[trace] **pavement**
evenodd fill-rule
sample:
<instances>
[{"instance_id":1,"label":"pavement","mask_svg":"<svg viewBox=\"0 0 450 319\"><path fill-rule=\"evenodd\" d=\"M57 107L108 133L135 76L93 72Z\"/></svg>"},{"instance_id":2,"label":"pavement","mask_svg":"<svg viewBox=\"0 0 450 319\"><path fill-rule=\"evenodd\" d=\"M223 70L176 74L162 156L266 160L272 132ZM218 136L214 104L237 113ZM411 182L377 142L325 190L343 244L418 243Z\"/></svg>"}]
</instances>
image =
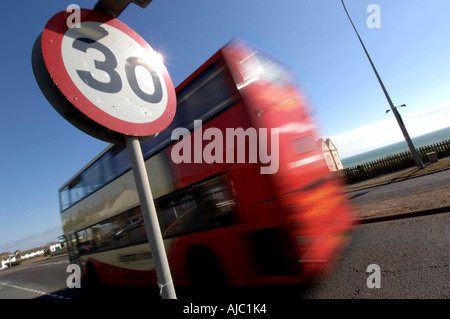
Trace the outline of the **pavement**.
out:
<instances>
[{"instance_id":1,"label":"pavement","mask_svg":"<svg viewBox=\"0 0 450 319\"><path fill-rule=\"evenodd\" d=\"M354 204L361 223L365 224L405 218L450 212L450 187L438 187L440 188L429 190L416 192L400 196L396 196L391 198L372 201L367 203L359 204ZM372 188L385 186L406 181L421 183L421 177L442 173L446 174L450 169L450 158L446 158L437 163L429 164L423 169L413 168L360 183L348 186L347 189L350 198L362 190L370 191Z\"/></svg>"},{"instance_id":2,"label":"pavement","mask_svg":"<svg viewBox=\"0 0 450 319\"><path fill-rule=\"evenodd\" d=\"M450 212L450 206L443 207L433 208L428 209L412 211L411 212L388 214L377 216L365 217L361 218L361 223L364 224L379 222L386 221L401 219L428 215L444 213Z\"/></svg>"}]
</instances>

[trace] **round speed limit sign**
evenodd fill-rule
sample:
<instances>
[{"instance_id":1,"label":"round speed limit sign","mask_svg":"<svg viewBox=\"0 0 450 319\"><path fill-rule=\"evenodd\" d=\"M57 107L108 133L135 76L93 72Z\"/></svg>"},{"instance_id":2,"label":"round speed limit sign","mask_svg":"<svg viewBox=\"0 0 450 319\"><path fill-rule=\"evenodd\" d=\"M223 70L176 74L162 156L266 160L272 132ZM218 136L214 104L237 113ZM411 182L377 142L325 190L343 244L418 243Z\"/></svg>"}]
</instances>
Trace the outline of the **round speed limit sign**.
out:
<instances>
[{"instance_id":1,"label":"round speed limit sign","mask_svg":"<svg viewBox=\"0 0 450 319\"><path fill-rule=\"evenodd\" d=\"M58 88L71 104L93 121L115 132L135 136L147 136L155 134L165 129L173 119L176 109L176 97L174 87L160 55L154 51L146 41L130 28L120 21L105 14L93 10L81 9L79 27L69 27L67 21L69 14L65 11L58 13L49 20L42 34L41 46L43 59L49 74Z\"/></svg>"}]
</instances>

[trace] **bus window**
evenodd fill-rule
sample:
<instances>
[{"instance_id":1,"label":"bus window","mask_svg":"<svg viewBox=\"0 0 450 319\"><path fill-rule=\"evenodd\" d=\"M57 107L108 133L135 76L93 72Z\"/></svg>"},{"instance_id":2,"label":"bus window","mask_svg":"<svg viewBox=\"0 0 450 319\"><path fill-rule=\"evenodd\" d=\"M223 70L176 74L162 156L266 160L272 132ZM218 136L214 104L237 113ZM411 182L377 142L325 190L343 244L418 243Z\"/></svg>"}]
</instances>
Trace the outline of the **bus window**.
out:
<instances>
[{"instance_id":1,"label":"bus window","mask_svg":"<svg viewBox=\"0 0 450 319\"><path fill-rule=\"evenodd\" d=\"M82 231L77 232L78 246L78 250L80 255L81 255L87 252L93 248L94 248L94 246L92 242L92 237L90 233L92 233L86 230L82 230Z\"/></svg>"},{"instance_id":2,"label":"bus window","mask_svg":"<svg viewBox=\"0 0 450 319\"><path fill-rule=\"evenodd\" d=\"M72 183L69 184L69 191L71 204L72 204L84 198L85 189L84 188L84 183L80 175L79 177L75 179Z\"/></svg>"},{"instance_id":3,"label":"bus window","mask_svg":"<svg viewBox=\"0 0 450 319\"><path fill-rule=\"evenodd\" d=\"M263 71L260 76L260 77L268 83L274 84L283 87L289 85L298 86L298 81L296 76L292 70L288 66L284 65L278 60L266 53L262 50L258 50L256 54L258 59L261 64Z\"/></svg>"},{"instance_id":4,"label":"bus window","mask_svg":"<svg viewBox=\"0 0 450 319\"><path fill-rule=\"evenodd\" d=\"M180 127L184 127L188 128L193 125L192 123L194 119L200 119L205 120L213 114L217 113L217 110L236 101L237 97L235 89L232 80L224 67L216 64L213 64L201 74L192 82L177 94L178 103L177 108L183 112L183 116L179 118L183 123L177 123Z\"/></svg>"},{"instance_id":5,"label":"bus window","mask_svg":"<svg viewBox=\"0 0 450 319\"><path fill-rule=\"evenodd\" d=\"M235 203L230 194L227 190L225 185L220 183L221 184L211 185L217 181L215 180L210 183L207 183L201 188L200 195L202 199L201 202L203 206L205 222L208 227L213 228L228 226L234 223L232 221L231 211Z\"/></svg>"},{"instance_id":6,"label":"bus window","mask_svg":"<svg viewBox=\"0 0 450 319\"><path fill-rule=\"evenodd\" d=\"M93 192L99 188L104 184L102 170L101 172L102 167L101 162L97 162L92 165L85 171L82 173L82 177L85 183L86 187L86 193L89 194Z\"/></svg>"},{"instance_id":7,"label":"bus window","mask_svg":"<svg viewBox=\"0 0 450 319\"><path fill-rule=\"evenodd\" d=\"M116 227L114 217L113 219L109 219L98 224L92 227L93 229L93 233L95 237L95 240L97 244L97 248L102 249L108 249L111 244L113 236L115 232Z\"/></svg>"},{"instance_id":8,"label":"bus window","mask_svg":"<svg viewBox=\"0 0 450 319\"><path fill-rule=\"evenodd\" d=\"M176 197L168 202L161 205L159 216L161 230L164 237L167 238L172 237L193 231L198 226L199 226L196 220L201 216L198 211L198 208L193 197L190 195L178 197Z\"/></svg>"},{"instance_id":9,"label":"bus window","mask_svg":"<svg viewBox=\"0 0 450 319\"><path fill-rule=\"evenodd\" d=\"M213 179L192 185L168 195L157 201L159 219L162 233L165 238L169 238L191 233L222 227L233 225L232 210L234 206L234 201L231 196L222 177L215 177Z\"/></svg>"},{"instance_id":10,"label":"bus window","mask_svg":"<svg viewBox=\"0 0 450 319\"><path fill-rule=\"evenodd\" d=\"M116 178L131 168L131 166L128 153L125 147L126 146L121 145L119 146L115 146L112 150L113 157L112 158L112 166L111 166L114 170L113 174Z\"/></svg>"},{"instance_id":11,"label":"bus window","mask_svg":"<svg viewBox=\"0 0 450 319\"><path fill-rule=\"evenodd\" d=\"M311 135L307 135L296 139L292 141L293 148L294 150L294 154L299 155L309 152L316 151L317 149L317 143Z\"/></svg>"},{"instance_id":12,"label":"bus window","mask_svg":"<svg viewBox=\"0 0 450 319\"><path fill-rule=\"evenodd\" d=\"M61 212L70 207L71 206L70 197L69 187L67 186L65 186L60 192L60 208Z\"/></svg>"},{"instance_id":13,"label":"bus window","mask_svg":"<svg viewBox=\"0 0 450 319\"><path fill-rule=\"evenodd\" d=\"M140 207L138 207L125 214L126 219L125 223L119 231L119 236L126 236L128 239L129 245L132 245L142 243L148 241L145 226Z\"/></svg>"}]
</instances>

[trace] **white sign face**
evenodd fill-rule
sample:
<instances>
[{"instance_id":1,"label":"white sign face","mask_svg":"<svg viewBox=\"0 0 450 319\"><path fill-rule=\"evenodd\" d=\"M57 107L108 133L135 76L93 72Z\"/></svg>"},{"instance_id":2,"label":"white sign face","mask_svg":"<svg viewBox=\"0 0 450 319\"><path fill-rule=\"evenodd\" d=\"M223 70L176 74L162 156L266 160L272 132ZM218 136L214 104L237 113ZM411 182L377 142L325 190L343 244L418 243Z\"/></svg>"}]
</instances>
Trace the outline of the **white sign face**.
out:
<instances>
[{"instance_id":1,"label":"white sign face","mask_svg":"<svg viewBox=\"0 0 450 319\"><path fill-rule=\"evenodd\" d=\"M139 35L118 20L95 11L83 9L79 28L67 27L65 11L58 13L48 22L42 36L42 51L44 60L48 70L56 85L71 103L87 116L103 126L120 133L138 136L145 136L155 134L169 125L175 113L176 101L174 88L160 55L154 51Z\"/></svg>"},{"instance_id":2,"label":"white sign face","mask_svg":"<svg viewBox=\"0 0 450 319\"><path fill-rule=\"evenodd\" d=\"M94 104L105 112L119 119L134 123L146 123L156 121L163 113L167 104L167 89L163 80L162 71L156 67L163 65L161 56L155 52L150 52L146 50L130 36L123 32L106 24L90 21L81 23L80 28L72 28L67 31L62 42L62 55L65 67L71 79L81 92ZM94 31L104 29L108 35L96 40Z\"/></svg>"}]
</instances>

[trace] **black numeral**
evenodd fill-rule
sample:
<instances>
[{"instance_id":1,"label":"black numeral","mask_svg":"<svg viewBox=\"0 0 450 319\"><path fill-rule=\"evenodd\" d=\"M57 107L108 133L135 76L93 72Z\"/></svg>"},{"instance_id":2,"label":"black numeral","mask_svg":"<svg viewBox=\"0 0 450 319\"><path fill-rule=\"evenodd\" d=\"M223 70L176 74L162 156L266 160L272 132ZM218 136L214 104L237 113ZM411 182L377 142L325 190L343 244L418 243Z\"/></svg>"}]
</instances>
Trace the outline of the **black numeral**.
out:
<instances>
[{"instance_id":1,"label":"black numeral","mask_svg":"<svg viewBox=\"0 0 450 319\"><path fill-rule=\"evenodd\" d=\"M122 88L122 82L119 74L114 70L117 66L117 61L113 53L104 45L94 40L86 38L78 38L73 43L73 48L86 52L90 48L98 50L105 56L105 60L103 61L94 60L94 64L96 69L106 72L110 78L110 82L104 82L96 80L89 71L76 70L80 78L88 85L94 89L108 93L118 93Z\"/></svg>"},{"instance_id":2,"label":"black numeral","mask_svg":"<svg viewBox=\"0 0 450 319\"><path fill-rule=\"evenodd\" d=\"M159 103L162 99L162 88L160 80L157 74L154 69L149 66L146 62L139 58L135 57L131 57L127 59L125 66L126 75L130 86L137 96L141 98L141 99L150 103ZM136 66L141 66L145 68L150 74L152 78L154 85L154 94L148 94L142 91L137 81L135 70Z\"/></svg>"},{"instance_id":3,"label":"black numeral","mask_svg":"<svg viewBox=\"0 0 450 319\"><path fill-rule=\"evenodd\" d=\"M75 70L83 82L92 88L96 90L108 93L118 93L122 88L122 83L120 75L116 70L118 65L117 60L113 52L104 45L94 40L87 38L77 38L72 45L73 48L86 53L88 49L94 49L100 51L104 56L106 60L102 61L94 60L94 65L96 69L106 72L110 78L109 82L105 82L95 79L90 71L80 70ZM143 60L137 57L130 57L126 60L125 67L125 71L128 82L131 88L136 95L143 100L149 103L158 103L162 100L163 94L161 81L156 71ZM141 89L138 83L135 70L137 66L143 67L150 73L154 86L154 90L153 94L148 94Z\"/></svg>"}]
</instances>

